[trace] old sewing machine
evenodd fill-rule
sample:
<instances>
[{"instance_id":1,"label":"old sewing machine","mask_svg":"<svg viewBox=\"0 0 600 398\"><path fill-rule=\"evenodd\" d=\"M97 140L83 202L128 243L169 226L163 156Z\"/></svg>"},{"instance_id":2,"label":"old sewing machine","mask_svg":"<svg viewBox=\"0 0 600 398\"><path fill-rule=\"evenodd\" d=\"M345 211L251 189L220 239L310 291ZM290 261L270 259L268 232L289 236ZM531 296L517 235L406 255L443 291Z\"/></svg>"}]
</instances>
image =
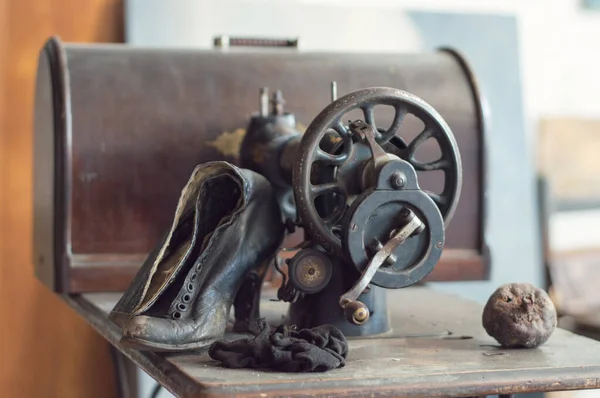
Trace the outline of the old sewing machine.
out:
<instances>
[{"instance_id":1,"label":"old sewing machine","mask_svg":"<svg viewBox=\"0 0 600 398\"><path fill-rule=\"evenodd\" d=\"M318 114L303 134L298 131L294 114L284 112L284 100L281 91L275 91L270 100L267 87L260 91L260 110L252 118L241 146L240 165L265 175L277 188L280 205L288 222L304 228L306 235L294 256L286 260L288 271L278 292L278 298L291 303L288 322L301 327L312 327L322 324L334 324L348 335L365 335L385 332L390 329L386 298L382 288L403 288L419 282L431 272L441 257L445 239L445 225L451 220L459 199L462 172L459 151L451 130L440 114L426 102L410 93L393 88L374 87L355 90L336 100L336 82L332 86L332 102ZM424 190L420 185L417 172L441 171L444 175L439 193ZM403 122L410 113L422 122L422 130L409 141L402 138ZM428 161L419 160L416 155L422 145L430 139L439 147L439 156ZM376 120L374 109L385 106L391 109L391 121ZM361 113L354 121L344 119L355 109Z\"/></svg>"},{"instance_id":2,"label":"old sewing machine","mask_svg":"<svg viewBox=\"0 0 600 398\"><path fill-rule=\"evenodd\" d=\"M117 45L64 45L57 39L50 39L40 55L36 98L36 207L34 249L37 277L55 292L70 294L92 292L123 291L169 224L180 190L196 164L221 159L264 175L276 189L282 213L292 234L284 244L276 266L281 270L284 257L288 267L276 297L290 303L289 321L300 326L333 323L349 336L378 334L391 330L385 290L402 288L424 281L476 280L488 278L488 258L485 240L484 193L484 112L477 85L464 58L450 48L418 54L346 54L304 53L288 46L294 41L241 41L256 47L237 50L233 47L202 51L132 49ZM265 43L279 48L263 49Z\"/></svg>"}]
</instances>

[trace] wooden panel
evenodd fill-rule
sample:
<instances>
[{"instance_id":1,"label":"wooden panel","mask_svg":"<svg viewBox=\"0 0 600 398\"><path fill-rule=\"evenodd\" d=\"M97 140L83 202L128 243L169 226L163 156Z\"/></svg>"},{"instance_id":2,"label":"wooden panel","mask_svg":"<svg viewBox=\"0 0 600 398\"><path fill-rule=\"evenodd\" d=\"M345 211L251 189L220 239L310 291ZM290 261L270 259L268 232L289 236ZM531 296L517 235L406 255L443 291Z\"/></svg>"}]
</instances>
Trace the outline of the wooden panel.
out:
<instances>
[{"instance_id":1,"label":"wooden panel","mask_svg":"<svg viewBox=\"0 0 600 398\"><path fill-rule=\"evenodd\" d=\"M64 151L70 159L64 180L70 202L67 216L68 240L73 254L148 253L168 228L180 191L197 163L222 159L239 164L238 157L230 153L236 146L220 147L217 143L233 131L240 131L247 126L251 114L257 111L259 86L281 89L286 99L286 110L295 114L298 121L306 126L329 103L328 82L336 79L343 93L365 87L379 85L401 88L422 97L440 112L452 129L460 147L464 181L459 206L446 238L446 248L479 250L481 206L481 138L474 95L463 70L455 58L445 53L401 54L380 55L365 64L363 56L350 54L309 54L283 51L276 56L269 53L182 51L168 50L73 48L66 46L70 102L65 107L71 114L71 138ZM442 173L421 172L418 179L421 187L440 193ZM415 118L407 118L400 133L406 140L422 130ZM437 146L433 139L418 152L424 159L435 159ZM381 112L378 121L382 126L391 124L393 114Z\"/></svg>"},{"instance_id":2,"label":"wooden panel","mask_svg":"<svg viewBox=\"0 0 600 398\"><path fill-rule=\"evenodd\" d=\"M548 118L541 121L539 136L539 168L549 180L552 191L553 199L560 203L585 203L600 204L600 157L598 153L600 146L600 119L562 118Z\"/></svg>"},{"instance_id":3,"label":"wooden panel","mask_svg":"<svg viewBox=\"0 0 600 398\"><path fill-rule=\"evenodd\" d=\"M0 307L3 320L0 327L2 364L0 371L0 395L7 398L50 397L111 397L116 395L112 368L107 343L57 297L35 279L31 257L32 215L32 147L33 98L37 58L39 50L48 36L58 34L70 41L83 42L122 41L123 33L122 1L118 0L95 0L79 1L57 0L40 1L30 0L0 0L0 75L0 137L1 203L0 245Z\"/></svg>"}]
</instances>

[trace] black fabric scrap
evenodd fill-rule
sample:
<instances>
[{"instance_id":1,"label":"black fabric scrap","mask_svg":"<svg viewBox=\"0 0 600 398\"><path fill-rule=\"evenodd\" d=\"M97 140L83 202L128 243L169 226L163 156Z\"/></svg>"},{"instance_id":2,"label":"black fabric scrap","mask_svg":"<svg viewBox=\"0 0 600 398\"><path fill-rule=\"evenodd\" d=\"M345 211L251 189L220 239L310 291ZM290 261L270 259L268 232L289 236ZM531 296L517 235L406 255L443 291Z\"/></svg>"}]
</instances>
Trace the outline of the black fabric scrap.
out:
<instances>
[{"instance_id":1,"label":"black fabric scrap","mask_svg":"<svg viewBox=\"0 0 600 398\"><path fill-rule=\"evenodd\" d=\"M309 329L296 330L292 327L283 325L278 327L272 332L265 321L262 318L259 322L259 334L253 338L248 338L232 341L216 341L210 347L208 352L210 357L221 362L223 366L230 368L256 368L287 372L321 372L345 366L345 360L348 353L348 346L346 338L340 330L332 325L323 325Z\"/></svg>"}]
</instances>

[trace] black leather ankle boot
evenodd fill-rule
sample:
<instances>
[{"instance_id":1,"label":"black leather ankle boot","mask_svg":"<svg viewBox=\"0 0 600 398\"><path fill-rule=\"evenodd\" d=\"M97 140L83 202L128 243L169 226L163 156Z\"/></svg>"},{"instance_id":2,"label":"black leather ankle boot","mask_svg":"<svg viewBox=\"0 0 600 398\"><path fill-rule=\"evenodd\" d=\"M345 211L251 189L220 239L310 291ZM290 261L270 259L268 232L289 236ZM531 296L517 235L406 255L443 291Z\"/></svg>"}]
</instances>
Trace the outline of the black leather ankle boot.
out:
<instances>
[{"instance_id":1,"label":"black leather ankle boot","mask_svg":"<svg viewBox=\"0 0 600 398\"><path fill-rule=\"evenodd\" d=\"M138 349L157 351L177 351L201 348L222 337L226 327L231 307L238 291L244 280L258 281L253 294L246 289L244 294L254 303L260 294L261 278L268 262L272 260L285 235L282 217L271 185L264 177L252 171L238 168L226 162L210 162L197 167L182 192L171 229L148 258L109 317L123 329L122 343ZM259 315L252 309L252 315Z\"/></svg>"}]
</instances>

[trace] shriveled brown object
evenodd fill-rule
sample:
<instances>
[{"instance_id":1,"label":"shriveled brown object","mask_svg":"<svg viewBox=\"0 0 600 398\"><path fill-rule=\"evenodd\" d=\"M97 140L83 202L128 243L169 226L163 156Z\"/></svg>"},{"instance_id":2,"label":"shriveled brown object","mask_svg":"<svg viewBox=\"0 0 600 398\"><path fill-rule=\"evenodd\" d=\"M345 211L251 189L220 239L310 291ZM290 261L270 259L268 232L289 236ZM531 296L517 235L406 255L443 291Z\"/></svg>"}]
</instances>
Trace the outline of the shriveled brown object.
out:
<instances>
[{"instance_id":1,"label":"shriveled brown object","mask_svg":"<svg viewBox=\"0 0 600 398\"><path fill-rule=\"evenodd\" d=\"M482 318L483 327L489 335L497 340L503 347L512 348L535 348L545 343L549 338L557 326L557 313L553 303L545 291L530 284L522 283L512 283L500 286L490 297L483 311Z\"/></svg>"}]
</instances>

